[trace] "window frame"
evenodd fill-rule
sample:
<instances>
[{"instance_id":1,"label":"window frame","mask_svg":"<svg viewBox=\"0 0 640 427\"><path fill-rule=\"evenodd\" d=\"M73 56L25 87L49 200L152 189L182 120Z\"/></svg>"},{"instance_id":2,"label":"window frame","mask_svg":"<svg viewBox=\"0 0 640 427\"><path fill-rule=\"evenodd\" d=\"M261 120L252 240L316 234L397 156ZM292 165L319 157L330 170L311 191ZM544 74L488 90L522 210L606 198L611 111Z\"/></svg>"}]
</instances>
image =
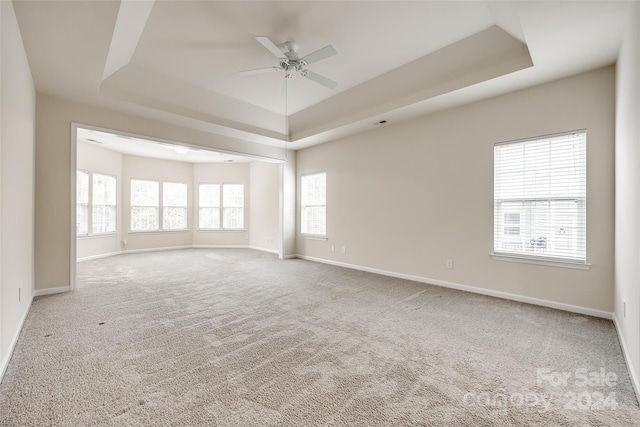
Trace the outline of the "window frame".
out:
<instances>
[{"instance_id":1,"label":"window frame","mask_svg":"<svg viewBox=\"0 0 640 427\"><path fill-rule=\"evenodd\" d=\"M205 182L198 183L198 231L218 231L222 229L221 216L221 195L222 193L221 188L222 188L221 184ZM202 206L202 201L201 186L214 186L218 187L218 202L217 206ZM219 227L202 227L202 219L201 215L202 209L217 209L218 211L217 215Z\"/></svg>"},{"instance_id":2,"label":"window frame","mask_svg":"<svg viewBox=\"0 0 640 427\"><path fill-rule=\"evenodd\" d=\"M189 231L188 211L189 187L187 182L175 181L162 181L161 189L159 188L161 195L159 199L159 203L161 204L161 216L159 224L160 231L166 231L170 232L177 231ZM180 205L165 205L165 184L177 184L184 185L185 189L185 202L184 206ZM166 208L180 209L184 209L184 222L185 220L184 228L165 228L165 210Z\"/></svg>"},{"instance_id":3,"label":"window frame","mask_svg":"<svg viewBox=\"0 0 640 427\"><path fill-rule=\"evenodd\" d=\"M302 238L316 240L327 240L327 175L327 171L319 171L317 172L306 173L300 175L300 235ZM316 175L324 175L324 189L325 195L323 204L305 204L303 194L303 186L304 179ZM316 208L318 207L324 207L324 233L315 233L305 232L304 228L305 208Z\"/></svg>"},{"instance_id":4,"label":"window frame","mask_svg":"<svg viewBox=\"0 0 640 427\"><path fill-rule=\"evenodd\" d=\"M130 178L129 189L129 212L130 216L129 221L129 233L153 233L162 232L161 223L160 210L161 212L161 195L160 193L161 189L160 180L155 179L139 178ZM157 196L158 202L156 206L148 205L134 205L132 199L133 194L132 187L134 181L138 181L153 182L157 183L158 187L158 192ZM133 210L135 207L148 208L156 208L156 220L157 226L155 229L141 230L134 230L132 226L133 226L133 217L134 219Z\"/></svg>"},{"instance_id":5,"label":"window frame","mask_svg":"<svg viewBox=\"0 0 640 427\"><path fill-rule=\"evenodd\" d=\"M95 236L100 236L111 235L116 234L118 229L117 218L117 197L118 193L117 186L117 176L100 172L91 172L90 185L91 216L90 218L91 226L90 235ZM114 184L114 205L102 204L96 204L93 199L94 193L94 179L95 175L99 175L107 177L113 178ZM94 225L94 210L96 206L104 206L108 207L113 208L114 212L114 231L96 232Z\"/></svg>"},{"instance_id":6,"label":"window frame","mask_svg":"<svg viewBox=\"0 0 640 427\"><path fill-rule=\"evenodd\" d=\"M246 196L245 185L242 183L223 183L220 190L221 198L221 205L220 209L221 219L221 226L223 231L245 231L245 202ZM225 187L229 187L232 186L242 186L242 206L228 206L225 202ZM227 209L239 209L242 211L240 216L242 223L241 227L225 227L226 213Z\"/></svg>"},{"instance_id":7,"label":"window frame","mask_svg":"<svg viewBox=\"0 0 640 427\"><path fill-rule=\"evenodd\" d=\"M231 182L224 183L206 182L200 182L198 185L198 231L207 232L241 232L246 231L246 223L245 219L246 207L246 187L245 183ZM242 186L243 194L241 207L233 206L225 206L224 199L224 190L225 186L233 186L237 185ZM202 206L201 187L206 185L217 186L218 188L218 202L217 206ZM225 209L238 209L242 209L241 219L242 217L242 228L235 228L225 227ZM201 214L202 209L218 209L218 221L219 227L217 228L202 227Z\"/></svg>"},{"instance_id":8,"label":"window frame","mask_svg":"<svg viewBox=\"0 0 640 427\"><path fill-rule=\"evenodd\" d=\"M520 262L581 269L589 269L591 265L587 261L587 217L586 213L587 185L587 133L586 128L572 131L521 139L494 144L494 156L493 231L493 251L491 255L494 260ZM509 180L499 182L497 174L498 168L498 146L532 143L580 134L582 146L578 155L582 157L580 164L583 168L577 182L581 191L579 195L571 194L570 190L563 195L554 194L554 182L550 177L548 193L544 196L537 195L533 197L527 196L498 198L497 189L500 185L509 185ZM509 235L522 240L523 230L526 224L527 212L532 215L536 215L537 203L547 203L550 217L547 221L551 224L556 220L557 216L551 213L558 208L558 203L572 202L576 203L575 213L571 213L570 217L576 221L578 233L577 240L580 246L576 251L576 256L565 256L557 251L549 256L545 253L536 253L540 249L536 246L529 251L507 250L497 247L498 243L507 243ZM518 224L508 224L507 217L517 212L509 210L504 204L516 204L520 204L518 215ZM530 173L536 169L528 164L528 168L522 167L523 174ZM505 230L518 228L518 234L507 234ZM527 158L523 156L523 161L536 161L535 157ZM546 251L548 237L554 236L545 236L543 243ZM551 175L551 166L547 172ZM527 221L534 221L534 216Z\"/></svg>"}]
</instances>

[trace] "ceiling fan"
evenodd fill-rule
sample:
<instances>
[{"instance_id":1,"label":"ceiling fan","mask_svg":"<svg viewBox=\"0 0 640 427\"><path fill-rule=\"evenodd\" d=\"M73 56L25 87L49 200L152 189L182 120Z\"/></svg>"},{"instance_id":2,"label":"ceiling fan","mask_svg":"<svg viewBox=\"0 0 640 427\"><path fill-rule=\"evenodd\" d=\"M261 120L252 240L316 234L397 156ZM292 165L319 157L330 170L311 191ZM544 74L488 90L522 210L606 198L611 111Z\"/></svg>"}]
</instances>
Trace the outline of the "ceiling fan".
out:
<instances>
[{"instance_id":1,"label":"ceiling fan","mask_svg":"<svg viewBox=\"0 0 640 427\"><path fill-rule=\"evenodd\" d=\"M256 40L260 43L276 57L279 62L279 66L270 67L241 71L237 74L241 76L246 76L270 72L285 71L285 79L293 79L294 75L299 72L301 76L313 81L330 89L334 89L337 85L337 82L323 76L307 69L306 66L327 58L337 54L336 50L330 44L301 58L297 53L299 46L295 41L289 41L284 44L287 50L285 53L279 48L267 37L256 37Z\"/></svg>"}]
</instances>

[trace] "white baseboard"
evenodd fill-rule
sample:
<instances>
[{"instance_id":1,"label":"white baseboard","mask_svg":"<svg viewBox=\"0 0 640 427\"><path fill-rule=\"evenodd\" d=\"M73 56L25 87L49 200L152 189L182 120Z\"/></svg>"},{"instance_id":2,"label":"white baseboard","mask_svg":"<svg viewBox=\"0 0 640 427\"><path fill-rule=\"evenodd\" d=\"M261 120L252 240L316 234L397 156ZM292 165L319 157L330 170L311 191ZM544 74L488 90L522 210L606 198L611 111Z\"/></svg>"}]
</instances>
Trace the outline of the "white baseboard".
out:
<instances>
[{"instance_id":1,"label":"white baseboard","mask_svg":"<svg viewBox=\"0 0 640 427\"><path fill-rule=\"evenodd\" d=\"M34 290L34 296L39 296L55 294L60 293L69 292L70 290L70 286L62 286L64 287L60 287L43 289Z\"/></svg>"},{"instance_id":2,"label":"white baseboard","mask_svg":"<svg viewBox=\"0 0 640 427\"><path fill-rule=\"evenodd\" d=\"M75 261L80 262L92 260L104 258L120 255L124 252L122 251L116 251L118 252L114 252L101 254L90 256L79 258Z\"/></svg>"},{"instance_id":3,"label":"white baseboard","mask_svg":"<svg viewBox=\"0 0 640 427\"><path fill-rule=\"evenodd\" d=\"M265 252L266 252L274 254L279 255L279 251L277 250L266 248L251 245L250 244L249 249Z\"/></svg>"},{"instance_id":4,"label":"white baseboard","mask_svg":"<svg viewBox=\"0 0 640 427\"><path fill-rule=\"evenodd\" d=\"M411 275L383 270L367 267L339 262L301 255L297 255L298 258L362 271L403 279L430 284L453 289L500 298L552 308L570 312L613 320L613 314L609 312L578 306L546 300L482 288L418 276Z\"/></svg>"},{"instance_id":5,"label":"white baseboard","mask_svg":"<svg viewBox=\"0 0 640 427\"><path fill-rule=\"evenodd\" d=\"M144 253L151 252L168 251L173 250L186 249L194 247L190 245L186 245L188 246L177 246L169 247L151 248L137 249L129 250L125 250L120 253L124 254Z\"/></svg>"},{"instance_id":6,"label":"white baseboard","mask_svg":"<svg viewBox=\"0 0 640 427\"><path fill-rule=\"evenodd\" d=\"M626 342L618 323L615 313L613 313L613 320L618 336L631 381L633 387L635 392L637 401L640 403L640 380L633 366Z\"/></svg>"},{"instance_id":7,"label":"white baseboard","mask_svg":"<svg viewBox=\"0 0 640 427\"><path fill-rule=\"evenodd\" d=\"M248 248L270 252L272 250L244 245L186 245L180 246L154 248L147 248L121 251L101 254L79 258L77 258L77 262L81 262L86 261L104 258L125 254L143 253L150 252L164 251L185 249L194 248ZM277 251L273 251L273 253L278 253Z\"/></svg>"},{"instance_id":8,"label":"white baseboard","mask_svg":"<svg viewBox=\"0 0 640 427\"><path fill-rule=\"evenodd\" d=\"M33 300L33 294L28 303L25 311L21 319L18 327L11 341L8 349L7 354L5 359L1 361L0 368L0 383L2 382L5 372L11 359L20 334L25 321L30 310L31 305Z\"/></svg>"},{"instance_id":9,"label":"white baseboard","mask_svg":"<svg viewBox=\"0 0 640 427\"><path fill-rule=\"evenodd\" d=\"M192 245L191 248L202 249L246 249L250 248L249 245Z\"/></svg>"}]
</instances>

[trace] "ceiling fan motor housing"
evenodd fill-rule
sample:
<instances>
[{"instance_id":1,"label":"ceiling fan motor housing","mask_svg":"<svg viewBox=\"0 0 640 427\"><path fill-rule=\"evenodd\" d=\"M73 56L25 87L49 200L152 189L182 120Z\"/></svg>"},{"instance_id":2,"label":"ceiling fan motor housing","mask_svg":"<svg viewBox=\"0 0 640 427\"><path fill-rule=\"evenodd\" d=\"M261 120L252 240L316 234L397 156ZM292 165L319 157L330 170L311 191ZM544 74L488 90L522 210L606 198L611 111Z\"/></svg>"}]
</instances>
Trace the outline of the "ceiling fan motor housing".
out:
<instances>
[{"instance_id":1,"label":"ceiling fan motor housing","mask_svg":"<svg viewBox=\"0 0 640 427\"><path fill-rule=\"evenodd\" d=\"M282 59L280 63L280 67L286 71L286 78L292 78L293 74L294 74L302 69L304 65L303 61L297 60L290 60Z\"/></svg>"}]
</instances>

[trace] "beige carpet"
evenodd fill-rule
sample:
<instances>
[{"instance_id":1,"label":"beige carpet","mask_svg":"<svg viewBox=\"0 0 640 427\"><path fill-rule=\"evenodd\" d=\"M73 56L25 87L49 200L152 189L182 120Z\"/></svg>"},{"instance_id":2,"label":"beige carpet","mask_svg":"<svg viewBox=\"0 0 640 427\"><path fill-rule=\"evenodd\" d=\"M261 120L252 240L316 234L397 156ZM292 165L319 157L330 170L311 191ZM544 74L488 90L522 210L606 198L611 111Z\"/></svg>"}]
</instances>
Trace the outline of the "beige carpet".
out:
<instances>
[{"instance_id":1,"label":"beige carpet","mask_svg":"<svg viewBox=\"0 0 640 427\"><path fill-rule=\"evenodd\" d=\"M520 425L561 426L593 425L622 426L640 425L640 411L634 397L613 324L605 320L298 260L279 261L274 255L248 250L187 250L127 255L78 264L78 291L35 299L0 389L0 426L153 426L354 425L497 426Z\"/></svg>"}]
</instances>

